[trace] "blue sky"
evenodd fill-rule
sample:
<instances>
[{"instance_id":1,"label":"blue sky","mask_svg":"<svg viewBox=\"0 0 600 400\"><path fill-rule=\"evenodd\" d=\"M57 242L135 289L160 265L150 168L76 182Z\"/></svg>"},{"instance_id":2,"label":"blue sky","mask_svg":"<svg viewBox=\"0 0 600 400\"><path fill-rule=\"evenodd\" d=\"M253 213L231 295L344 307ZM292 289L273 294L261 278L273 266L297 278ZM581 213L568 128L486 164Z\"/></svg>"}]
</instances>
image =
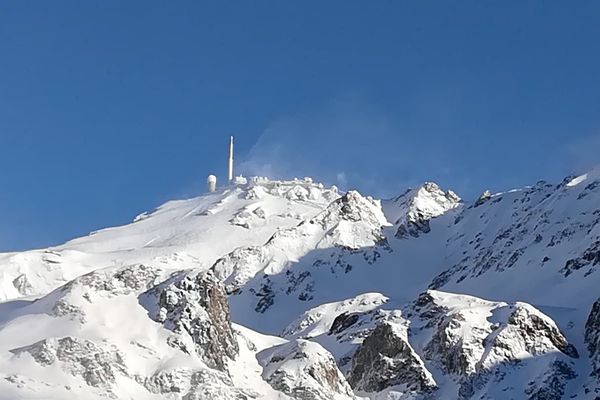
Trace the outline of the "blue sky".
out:
<instances>
[{"instance_id":1,"label":"blue sky","mask_svg":"<svg viewBox=\"0 0 600 400\"><path fill-rule=\"evenodd\" d=\"M223 2L19 1L0 3L0 251L49 246L105 226L121 224L169 199L197 195L204 190L207 173L225 176L227 136L236 134L238 165L243 173L287 177L311 175L320 180L384 197L426 180L434 180L470 199L485 189L499 191L534 183L539 179L557 180L598 163L600 144L600 2L366 1L231 1Z\"/></svg>"}]
</instances>

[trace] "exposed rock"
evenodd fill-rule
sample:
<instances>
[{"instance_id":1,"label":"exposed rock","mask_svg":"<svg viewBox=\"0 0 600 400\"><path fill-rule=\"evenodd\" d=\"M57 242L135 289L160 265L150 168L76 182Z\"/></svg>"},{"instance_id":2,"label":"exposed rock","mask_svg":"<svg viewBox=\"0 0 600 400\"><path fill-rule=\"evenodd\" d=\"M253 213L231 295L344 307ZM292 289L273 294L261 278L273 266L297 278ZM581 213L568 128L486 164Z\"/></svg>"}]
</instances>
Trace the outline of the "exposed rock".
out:
<instances>
[{"instance_id":1,"label":"exposed rock","mask_svg":"<svg viewBox=\"0 0 600 400\"><path fill-rule=\"evenodd\" d=\"M158 372L150 377L143 380L143 384L150 393L175 396L183 400L207 400L220 399L247 400L257 398L257 394L244 390L235 387L229 376L224 373L208 369L192 370L180 368L178 369Z\"/></svg>"},{"instance_id":2,"label":"exposed rock","mask_svg":"<svg viewBox=\"0 0 600 400\"><path fill-rule=\"evenodd\" d=\"M343 331L356 323L359 319L359 315L355 313L351 314L346 313L342 313L336 317L331 326L328 333L330 335L341 333Z\"/></svg>"},{"instance_id":3,"label":"exposed rock","mask_svg":"<svg viewBox=\"0 0 600 400\"><path fill-rule=\"evenodd\" d=\"M515 349L515 337L520 338L517 343L522 346L522 350L535 356L536 355L548 353L556 348L566 355L572 358L578 358L579 356L575 347L569 343L552 320L528 304L522 303L517 303L507 322L508 326L502 329L496 336L494 343L499 348L509 348L513 354L519 349Z\"/></svg>"},{"instance_id":4,"label":"exposed rock","mask_svg":"<svg viewBox=\"0 0 600 400\"><path fill-rule=\"evenodd\" d=\"M25 296L30 295L34 293L34 289L30 282L25 274L18 275L12 282L13 285L17 290L20 294Z\"/></svg>"},{"instance_id":5,"label":"exposed rock","mask_svg":"<svg viewBox=\"0 0 600 400\"><path fill-rule=\"evenodd\" d=\"M273 388L299 400L345 400L354 398L353 392L343 375L338 369L333 357L323 348L319 344L299 339L263 351L256 356L263 367L263 377Z\"/></svg>"},{"instance_id":6,"label":"exposed rock","mask_svg":"<svg viewBox=\"0 0 600 400\"><path fill-rule=\"evenodd\" d=\"M562 361L556 361L551 364L550 368L546 371L538 378L530 382L525 392L528 400L560 400L564 398L567 382L576 378L578 376L571 367L566 363Z\"/></svg>"},{"instance_id":7,"label":"exposed rock","mask_svg":"<svg viewBox=\"0 0 600 400\"><path fill-rule=\"evenodd\" d=\"M585 341L593 367L592 376L597 377L600 381L600 297L593 305L587 320L585 327Z\"/></svg>"},{"instance_id":8,"label":"exposed rock","mask_svg":"<svg viewBox=\"0 0 600 400\"><path fill-rule=\"evenodd\" d=\"M360 347L353 356L351 369L348 380L353 389L368 392L378 392L390 387L401 386L400 391L423 393L431 392L437 387L431 375L426 369L422 361L412 348L408 342L405 333L400 332L398 328L386 323L382 323L365 339Z\"/></svg>"},{"instance_id":9,"label":"exposed rock","mask_svg":"<svg viewBox=\"0 0 600 400\"><path fill-rule=\"evenodd\" d=\"M81 376L89 386L110 390L118 375L128 376L128 372L122 355L115 346L100 346L88 340L71 337L45 339L31 345L11 350L15 356L20 357L24 353L30 354L36 362L43 366L47 366L58 363L63 370L74 376Z\"/></svg>"},{"instance_id":10,"label":"exposed rock","mask_svg":"<svg viewBox=\"0 0 600 400\"><path fill-rule=\"evenodd\" d=\"M233 359L238 353L238 345L231 325L229 307L223 285L216 278L212 272L186 276L161 288L158 298L158 314L156 320L163 323L166 328L173 331L178 335L171 339L170 344L188 353L195 350L210 367L225 371L227 359Z\"/></svg>"},{"instance_id":11,"label":"exposed rock","mask_svg":"<svg viewBox=\"0 0 600 400\"><path fill-rule=\"evenodd\" d=\"M483 393L491 387L499 386L508 372L505 368L516 365L526 360L539 360L540 379L529 385L527 395L537 399L542 399L544 395L561 392L574 373L567 360L579 357L575 347L570 344L551 319L530 305L518 302L512 305L499 302L490 302L474 297L429 291L421 295L414 305L414 309L421 319L420 330L432 330L431 338L424 348L424 354L427 359L455 378L460 385L458 394L460 398L469 399L477 393Z\"/></svg>"},{"instance_id":12,"label":"exposed rock","mask_svg":"<svg viewBox=\"0 0 600 400\"><path fill-rule=\"evenodd\" d=\"M487 190L483 192L474 204L474 207L478 207L488 201L492 197L492 193L488 190Z\"/></svg>"}]
</instances>

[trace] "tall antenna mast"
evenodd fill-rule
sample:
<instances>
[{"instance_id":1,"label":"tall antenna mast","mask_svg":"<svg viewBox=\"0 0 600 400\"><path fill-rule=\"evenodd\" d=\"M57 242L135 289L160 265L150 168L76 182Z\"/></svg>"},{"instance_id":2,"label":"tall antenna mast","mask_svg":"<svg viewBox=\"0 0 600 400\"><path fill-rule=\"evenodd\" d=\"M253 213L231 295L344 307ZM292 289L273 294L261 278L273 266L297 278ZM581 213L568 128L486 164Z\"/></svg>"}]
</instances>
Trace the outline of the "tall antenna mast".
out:
<instances>
[{"instance_id":1,"label":"tall antenna mast","mask_svg":"<svg viewBox=\"0 0 600 400\"><path fill-rule=\"evenodd\" d=\"M230 136L229 152L228 165L228 179L230 183L233 181L233 148L234 140L233 136Z\"/></svg>"}]
</instances>

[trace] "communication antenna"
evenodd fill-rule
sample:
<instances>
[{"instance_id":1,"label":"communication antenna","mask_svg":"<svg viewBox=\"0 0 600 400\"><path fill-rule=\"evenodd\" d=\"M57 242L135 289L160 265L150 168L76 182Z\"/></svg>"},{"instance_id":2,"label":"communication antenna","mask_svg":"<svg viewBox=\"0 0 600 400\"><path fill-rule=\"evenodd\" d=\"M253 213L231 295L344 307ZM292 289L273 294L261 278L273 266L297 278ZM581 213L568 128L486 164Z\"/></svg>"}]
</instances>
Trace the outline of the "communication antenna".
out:
<instances>
[{"instance_id":1,"label":"communication antenna","mask_svg":"<svg viewBox=\"0 0 600 400\"><path fill-rule=\"evenodd\" d=\"M233 176L234 178L233 171L233 155L234 137L230 136L229 150L228 167L228 179L230 183L233 182Z\"/></svg>"}]
</instances>

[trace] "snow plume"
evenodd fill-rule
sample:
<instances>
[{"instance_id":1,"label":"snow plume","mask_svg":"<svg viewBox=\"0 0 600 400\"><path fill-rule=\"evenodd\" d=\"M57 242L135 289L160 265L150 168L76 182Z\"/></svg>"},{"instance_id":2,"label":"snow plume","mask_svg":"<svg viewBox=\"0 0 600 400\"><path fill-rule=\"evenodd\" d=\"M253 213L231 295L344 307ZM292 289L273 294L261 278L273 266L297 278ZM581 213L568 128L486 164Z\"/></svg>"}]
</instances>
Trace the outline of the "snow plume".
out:
<instances>
[{"instance_id":1,"label":"snow plume","mask_svg":"<svg viewBox=\"0 0 600 400\"><path fill-rule=\"evenodd\" d=\"M330 184L337 184L342 190L356 188L378 195L388 195L408 186L417 184L419 179L413 175L415 162L427 164L428 150L422 154L414 149L420 148L419 142L423 140L405 132L382 112L360 100L347 98L329 103L321 112L305 115L297 115L279 119L270 125L259 138L239 167L241 172L248 175L257 175L284 178L310 176Z\"/></svg>"},{"instance_id":2,"label":"snow plume","mask_svg":"<svg viewBox=\"0 0 600 400\"><path fill-rule=\"evenodd\" d=\"M568 154L567 155L571 165L569 166L572 170L571 172L579 173L596 168L600 168L600 132L575 141L570 144L567 149Z\"/></svg>"}]
</instances>

